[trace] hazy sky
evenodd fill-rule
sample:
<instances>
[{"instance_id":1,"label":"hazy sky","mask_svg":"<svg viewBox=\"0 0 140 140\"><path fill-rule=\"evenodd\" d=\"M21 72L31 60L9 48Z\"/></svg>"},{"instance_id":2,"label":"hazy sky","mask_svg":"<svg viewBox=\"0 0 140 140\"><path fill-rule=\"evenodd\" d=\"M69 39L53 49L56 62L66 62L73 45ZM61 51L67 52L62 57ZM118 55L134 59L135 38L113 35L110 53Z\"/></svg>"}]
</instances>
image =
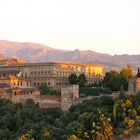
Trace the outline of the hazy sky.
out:
<instances>
[{"instance_id":1,"label":"hazy sky","mask_svg":"<svg viewBox=\"0 0 140 140\"><path fill-rule=\"evenodd\" d=\"M41 43L47 45L51 47L63 49L78 49L85 50L89 49L100 52L114 54L120 54L124 53L135 54L140 54L140 0L0 0L0 39L11 40L11 41L34 42Z\"/></svg>"}]
</instances>

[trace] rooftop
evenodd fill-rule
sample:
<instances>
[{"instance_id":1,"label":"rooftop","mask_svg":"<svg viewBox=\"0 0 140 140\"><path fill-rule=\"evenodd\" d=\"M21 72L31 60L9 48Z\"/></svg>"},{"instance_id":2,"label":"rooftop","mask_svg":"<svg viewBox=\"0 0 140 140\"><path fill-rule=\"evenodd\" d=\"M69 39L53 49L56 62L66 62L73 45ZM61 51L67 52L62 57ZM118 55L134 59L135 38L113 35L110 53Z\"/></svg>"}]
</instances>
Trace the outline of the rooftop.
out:
<instances>
[{"instance_id":1,"label":"rooftop","mask_svg":"<svg viewBox=\"0 0 140 140\"><path fill-rule=\"evenodd\" d=\"M54 62L45 62L35 63L31 63L17 64L12 65L8 66L0 66L0 67L4 67L2 68L7 67L24 67L28 66L26 67L35 66L44 66L49 65L47 66L55 65L59 65L57 64L62 65L70 65L85 66L92 66L103 67L103 65L95 64L86 64L80 63L82 64L78 63L67 62L61 61L56 62L58 61Z\"/></svg>"}]
</instances>

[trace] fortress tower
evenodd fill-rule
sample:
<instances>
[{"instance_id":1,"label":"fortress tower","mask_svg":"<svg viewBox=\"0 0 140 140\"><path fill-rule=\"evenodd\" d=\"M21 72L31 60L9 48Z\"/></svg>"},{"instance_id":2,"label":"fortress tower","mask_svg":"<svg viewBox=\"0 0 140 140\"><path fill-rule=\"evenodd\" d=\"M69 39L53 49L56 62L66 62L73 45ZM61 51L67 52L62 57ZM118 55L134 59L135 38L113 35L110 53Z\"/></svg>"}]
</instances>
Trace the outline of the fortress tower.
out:
<instances>
[{"instance_id":1,"label":"fortress tower","mask_svg":"<svg viewBox=\"0 0 140 140\"><path fill-rule=\"evenodd\" d=\"M138 68L138 70L137 74L133 77L129 79L128 92L130 94L134 94L140 92L140 68Z\"/></svg>"},{"instance_id":2,"label":"fortress tower","mask_svg":"<svg viewBox=\"0 0 140 140\"><path fill-rule=\"evenodd\" d=\"M79 85L71 85L69 86L68 86L61 88L61 109L64 111L68 110L71 106L72 105L78 101L79 97Z\"/></svg>"},{"instance_id":3,"label":"fortress tower","mask_svg":"<svg viewBox=\"0 0 140 140\"><path fill-rule=\"evenodd\" d=\"M140 92L140 69L138 67L138 71L136 79L136 93L139 92Z\"/></svg>"}]
</instances>

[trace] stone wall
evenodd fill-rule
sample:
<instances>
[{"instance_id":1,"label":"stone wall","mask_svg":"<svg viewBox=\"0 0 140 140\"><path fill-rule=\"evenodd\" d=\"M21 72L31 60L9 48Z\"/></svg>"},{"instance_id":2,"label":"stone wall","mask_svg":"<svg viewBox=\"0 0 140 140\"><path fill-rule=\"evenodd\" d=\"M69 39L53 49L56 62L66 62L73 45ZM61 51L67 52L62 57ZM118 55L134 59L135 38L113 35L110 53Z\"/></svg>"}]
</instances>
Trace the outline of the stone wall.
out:
<instances>
[{"instance_id":1,"label":"stone wall","mask_svg":"<svg viewBox=\"0 0 140 140\"><path fill-rule=\"evenodd\" d=\"M57 95L53 95L47 96L48 95L40 96L36 96L36 102L38 102L41 108L52 108L56 107L62 109L64 111L68 110L71 106L72 105L76 103L78 100L79 102L79 86L77 85L69 85L71 86L66 86L62 88L61 89L61 96Z\"/></svg>"},{"instance_id":2,"label":"stone wall","mask_svg":"<svg viewBox=\"0 0 140 140\"><path fill-rule=\"evenodd\" d=\"M6 93L3 93L1 96L1 98L10 100L15 103L20 103L24 104L28 99L32 99L35 103L36 101L36 97L40 95L40 92L36 91L34 93L24 94L15 94L17 95L13 94L9 93L10 94Z\"/></svg>"},{"instance_id":3,"label":"stone wall","mask_svg":"<svg viewBox=\"0 0 140 140\"><path fill-rule=\"evenodd\" d=\"M48 95L50 96L46 95L44 95L36 97L36 102L40 104L38 105L42 108L61 108L61 96L55 95L57 96L53 95Z\"/></svg>"},{"instance_id":4,"label":"stone wall","mask_svg":"<svg viewBox=\"0 0 140 140\"><path fill-rule=\"evenodd\" d=\"M33 92L31 92L21 93L18 88L14 90L13 88L12 91L6 91L2 93L0 93L0 98L6 99L10 100L15 103L20 103L24 104L28 99L32 99L35 103L38 103L41 108L59 108L65 111L69 109L71 106L79 101L79 86L77 85L69 85L71 86L66 86L62 88L61 89L61 95L40 95L40 92L36 90ZM15 93L16 90L16 95Z\"/></svg>"},{"instance_id":5,"label":"stone wall","mask_svg":"<svg viewBox=\"0 0 140 140\"><path fill-rule=\"evenodd\" d=\"M135 89L136 82L136 78L131 78L129 79L128 92L130 93L134 93L136 88Z\"/></svg>"}]
</instances>

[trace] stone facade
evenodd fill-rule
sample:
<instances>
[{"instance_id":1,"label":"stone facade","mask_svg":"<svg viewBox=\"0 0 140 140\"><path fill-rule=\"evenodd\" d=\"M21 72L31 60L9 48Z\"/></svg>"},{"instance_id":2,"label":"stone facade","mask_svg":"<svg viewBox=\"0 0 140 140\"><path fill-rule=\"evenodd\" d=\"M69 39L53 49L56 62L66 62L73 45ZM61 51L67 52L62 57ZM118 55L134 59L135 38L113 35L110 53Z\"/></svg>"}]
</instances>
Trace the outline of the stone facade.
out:
<instances>
[{"instance_id":1,"label":"stone facade","mask_svg":"<svg viewBox=\"0 0 140 140\"><path fill-rule=\"evenodd\" d=\"M51 88L56 90L60 90L61 88L62 87L68 85L68 77L73 73L74 73L78 76L79 74L84 73L86 77L87 81L87 84L92 84L95 82L97 82L102 78L103 74L103 67L99 65L91 64L79 64L67 63L53 62L50 62L46 63L28 63L15 65L5 66L0 66L0 69L6 70L4 69L19 70L20 72L20 77L30 82L31 84L31 86L33 86L37 87L43 84L44 84Z\"/></svg>"},{"instance_id":2,"label":"stone facade","mask_svg":"<svg viewBox=\"0 0 140 140\"><path fill-rule=\"evenodd\" d=\"M87 84L91 84L95 82L97 82L102 79L103 67L98 65L90 64L81 64L63 63L49 62L47 63L31 63L12 65L6 65L0 66L0 98L3 98L11 100L16 103L24 103L29 99L33 99L34 102L40 104L38 105L42 108L55 107L60 108L65 111L69 109L71 105L76 103L78 101L79 97L79 86L77 85L72 85L70 86L68 82L68 77L74 72L77 76L84 72L85 75L87 80ZM39 94L41 93L37 90L39 86L44 84L53 89L61 91L61 94L49 96L43 96Z\"/></svg>"},{"instance_id":3,"label":"stone facade","mask_svg":"<svg viewBox=\"0 0 140 140\"><path fill-rule=\"evenodd\" d=\"M26 100L31 98L32 99L34 100L38 94L39 96L40 94L40 93L36 88L32 87L31 88L30 82L25 80L26 79L20 79L22 78L18 77L19 71L17 70L6 70L4 71L0 71L0 96L1 100L2 98L11 100L16 103L25 103Z\"/></svg>"},{"instance_id":4,"label":"stone facade","mask_svg":"<svg viewBox=\"0 0 140 140\"><path fill-rule=\"evenodd\" d=\"M61 95L43 95L39 96L36 96L36 103L38 103L40 108L60 108L61 110Z\"/></svg>"},{"instance_id":5,"label":"stone facade","mask_svg":"<svg viewBox=\"0 0 140 140\"><path fill-rule=\"evenodd\" d=\"M6 99L10 100L15 103L20 103L25 104L25 102L29 99L31 99L36 103L42 108L59 108L65 111L69 109L71 105L75 103L78 100L79 96L79 86L77 85L66 86L61 89L61 94L59 95L40 95L40 92L35 88L31 86L30 82L20 77L20 71L16 70L7 70L3 71L0 71L0 99Z\"/></svg>"},{"instance_id":6,"label":"stone facade","mask_svg":"<svg viewBox=\"0 0 140 140\"><path fill-rule=\"evenodd\" d=\"M66 86L62 88L61 89L61 95L54 95L44 96L46 95L40 96L36 96L36 102L40 104L38 105L42 108L59 108L63 110L63 111L67 111L70 107L79 101L79 86L77 85L69 85L71 86Z\"/></svg>"},{"instance_id":7,"label":"stone facade","mask_svg":"<svg viewBox=\"0 0 140 140\"><path fill-rule=\"evenodd\" d=\"M79 86L77 85L70 85L72 86L68 86L61 88L61 109L64 110L68 110L72 104L74 104L79 98Z\"/></svg>"},{"instance_id":8,"label":"stone facade","mask_svg":"<svg viewBox=\"0 0 140 140\"><path fill-rule=\"evenodd\" d=\"M134 77L132 78L130 78L129 81L128 89L129 93L132 93L130 94L135 93L136 87L136 78Z\"/></svg>"}]
</instances>

